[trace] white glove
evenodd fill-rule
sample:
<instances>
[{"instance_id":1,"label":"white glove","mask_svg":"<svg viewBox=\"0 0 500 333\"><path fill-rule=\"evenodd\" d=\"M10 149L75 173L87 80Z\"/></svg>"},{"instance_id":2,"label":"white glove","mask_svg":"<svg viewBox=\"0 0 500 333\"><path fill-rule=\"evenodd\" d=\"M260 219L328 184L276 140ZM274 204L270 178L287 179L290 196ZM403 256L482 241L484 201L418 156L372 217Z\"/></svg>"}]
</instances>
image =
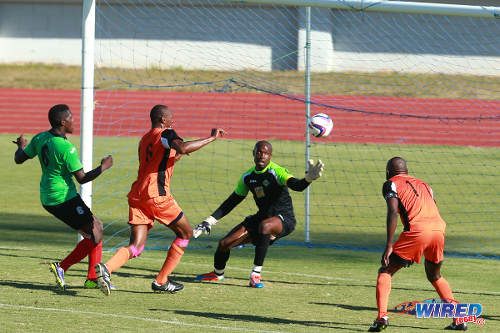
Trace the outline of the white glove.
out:
<instances>
[{"instance_id":1,"label":"white glove","mask_svg":"<svg viewBox=\"0 0 500 333\"><path fill-rule=\"evenodd\" d=\"M198 238L201 234L210 234L211 230L211 227L217 224L218 220L211 216L209 216L193 230L193 234L194 238Z\"/></svg>"},{"instance_id":2,"label":"white glove","mask_svg":"<svg viewBox=\"0 0 500 333\"><path fill-rule=\"evenodd\" d=\"M314 161L312 160L308 160L308 169L305 176L306 181L310 183L315 180L321 177L322 176L323 168L324 165L322 161L318 159L317 163L314 166Z\"/></svg>"}]
</instances>

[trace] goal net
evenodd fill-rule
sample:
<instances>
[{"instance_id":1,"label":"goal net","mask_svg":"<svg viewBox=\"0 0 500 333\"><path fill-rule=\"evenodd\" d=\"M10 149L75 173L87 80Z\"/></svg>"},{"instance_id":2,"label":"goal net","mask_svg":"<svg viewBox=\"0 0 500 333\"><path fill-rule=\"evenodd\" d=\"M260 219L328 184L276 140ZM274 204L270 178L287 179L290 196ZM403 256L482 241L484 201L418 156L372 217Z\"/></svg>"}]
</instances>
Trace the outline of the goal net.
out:
<instances>
[{"instance_id":1,"label":"goal net","mask_svg":"<svg viewBox=\"0 0 500 333\"><path fill-rule=\"evenodd\" d=\"M155 104L166 104L174 111L175 127L181 137L189 139L209 136L211 127L222 127L228 132L227 136L182 159L176 166L171 182L172 192L193 227L212 213L233 191L241 174L253 165L252 150L256 140L269 140L273 146L273 160L299 178L304 175L306 143L306 46L310 46L310 114L327 113L336 125L328 138L310 138L310 158L325 161L324 175L310 187L310 243L314 246L380 251L385 243L385 202L381 194L387 160L394 156L405 157L411 174L428 182L433 189L441 214L448 224L446 249L448 254L494 257L500 256L500 203L499 199L500 177L500 21L495 19L434 15L373 12L324 8L311 8L309 35L307 10L302 7L235 3L223 1L125 0L98 0L96 10L96 44L94 138L94 164L105 154L112 153L116 163L103 180L94 184L93 209L105 224L105 248L112 249L128 244L128 209L126 195L137 174L137 146L140 136L150 128L149 111ZM234 226L257 210L250 196L214 228L212 234L190 242L191 247L211 246ZM276 244L305 244L305 193L291 192L298 224L296 231ZM149 233L147 249L167 248L174 236L167 228L157 225Z\"/></svg>"}]
</instances>

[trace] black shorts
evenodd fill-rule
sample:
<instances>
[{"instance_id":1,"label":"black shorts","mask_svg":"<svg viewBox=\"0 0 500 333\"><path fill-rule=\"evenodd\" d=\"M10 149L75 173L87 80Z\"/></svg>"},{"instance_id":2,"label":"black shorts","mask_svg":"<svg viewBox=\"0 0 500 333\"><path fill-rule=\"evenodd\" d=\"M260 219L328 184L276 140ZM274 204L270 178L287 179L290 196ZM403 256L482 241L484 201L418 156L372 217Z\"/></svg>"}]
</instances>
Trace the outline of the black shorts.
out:
<instances>
[{"instance_id":1,"label":"black shorts","mask_svg":"<svg viewBox=\"0 0 500 333\"><path fill-rule=\"evenodd\" d=\"M76 230L82 229L83 226L93 223L93 215L91 211L87 205L83 201L79 194L77 196L67 201L57 205L43 206L47 211L59 219L72 228Z\"/></svg>"},{"instance_id":2,"label":"black shorts","mask_svg":"<svg viewBox=\"0 0 500 333\"><path fill-rule=\"evenodd\" d=\"M252 239L252 244L258 239L259 235L259 226L262 220L267 219L261 217L257 215L250 215L241 223L246 229L250 235ZM293 215L285 214L280 214L276 216L281 219L282 223L282 231L276 238L272 240L270 244L274 243L275 240L282 238L288 235L294 231L296 223L295 217Z\"/></svg>"},{"instance_id":3,"label":"black shorts","mask_svg":"<svg viewBox=\"0 0 500 333\"><path fill-rule=\"evenodd\" d=\"M400 256L393 252L392 252L390 256L389 257L389 261L397 264L402 267L406 268L412 265L413 263L413 261L404 259L400 257Z\"/></svg>"}]
</instances>

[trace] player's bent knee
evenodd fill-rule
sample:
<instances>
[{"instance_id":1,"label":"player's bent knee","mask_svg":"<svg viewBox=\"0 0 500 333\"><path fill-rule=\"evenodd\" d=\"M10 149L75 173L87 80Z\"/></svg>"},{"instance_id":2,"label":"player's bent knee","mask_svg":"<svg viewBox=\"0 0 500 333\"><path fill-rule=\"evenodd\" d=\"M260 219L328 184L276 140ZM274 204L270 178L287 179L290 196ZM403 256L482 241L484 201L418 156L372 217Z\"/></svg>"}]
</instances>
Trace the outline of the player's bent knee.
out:
<instances>
[{"instance_id":1,"label":"player's bent knee","mask_svg":"<svg viewBox=\"0 0 500 333\"><path fill-rule=\"evenodd\" d=\"M434 275L427 275L427 278L430 283L433 283L441 278L441 275L440 274L436 275L432 274Z\"/></svg>"},{"instance_id":2,"label":"player's bent knee","mask_svg":"<svg viewBox=\"0 0 500 333\"><path fill-rule=\"evenodd\" d=\"M183 248L187 247L189 243L189 239L176 238L173 243L180 247L184 247Z\"/></svg>"},{"instance_id":3,"label":"player's bent knee","mask_svg":"<svg viewBox=\"0 0 500 333\"><path fill-rule=\"evenodd\" d=\"M143 245L137 249L134 245L130 245L129 248L129 249L131 253L131 258L134 258L140 256L140 255L144 249L144 245Z\"/></svg>"},{"instance_id":4,"label":"player's bent knee","mask_svg":"<svg viewBox=\"0 0 500 333\"><path fill-rule=\"evenodd\" d=\"M223 252L230 250L230 244L232 243L224 239L223 239L219 241L218 248L220 250Z\"/></svg>"}]
</instances>

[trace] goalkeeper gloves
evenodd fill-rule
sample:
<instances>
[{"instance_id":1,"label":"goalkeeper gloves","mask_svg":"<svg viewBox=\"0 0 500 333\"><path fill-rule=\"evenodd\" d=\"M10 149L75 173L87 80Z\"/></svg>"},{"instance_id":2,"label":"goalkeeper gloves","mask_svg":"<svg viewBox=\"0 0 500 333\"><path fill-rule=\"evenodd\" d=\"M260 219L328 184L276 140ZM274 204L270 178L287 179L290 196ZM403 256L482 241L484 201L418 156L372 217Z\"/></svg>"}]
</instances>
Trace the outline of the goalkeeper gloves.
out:
<instances>
[{"instance_id":1,"label":"goalkeeper gloves","mask_svg":"<svg viewBox=\"0 0 500 333\"><path fill-rule=\"evenodd\" d=\"M322 175L324 163L320 160L319 159L315 165L313 160L308 160L308 169L305 176L306 181L310 183L315 180L321 177Z\"/></svg>"},{"instance_id":2,"label":"goalkeeper gloves","mask_svg":"<svg viewBox=\"0 0 500 333\"><path fill-rule=\"evenodd\" d=\"M209 216L193 230L193 234L194 238L198 238L201 234L210 234L211 228L213 226L217 224L218 220L211 216Z\"/></svg>"}]
</instances>

